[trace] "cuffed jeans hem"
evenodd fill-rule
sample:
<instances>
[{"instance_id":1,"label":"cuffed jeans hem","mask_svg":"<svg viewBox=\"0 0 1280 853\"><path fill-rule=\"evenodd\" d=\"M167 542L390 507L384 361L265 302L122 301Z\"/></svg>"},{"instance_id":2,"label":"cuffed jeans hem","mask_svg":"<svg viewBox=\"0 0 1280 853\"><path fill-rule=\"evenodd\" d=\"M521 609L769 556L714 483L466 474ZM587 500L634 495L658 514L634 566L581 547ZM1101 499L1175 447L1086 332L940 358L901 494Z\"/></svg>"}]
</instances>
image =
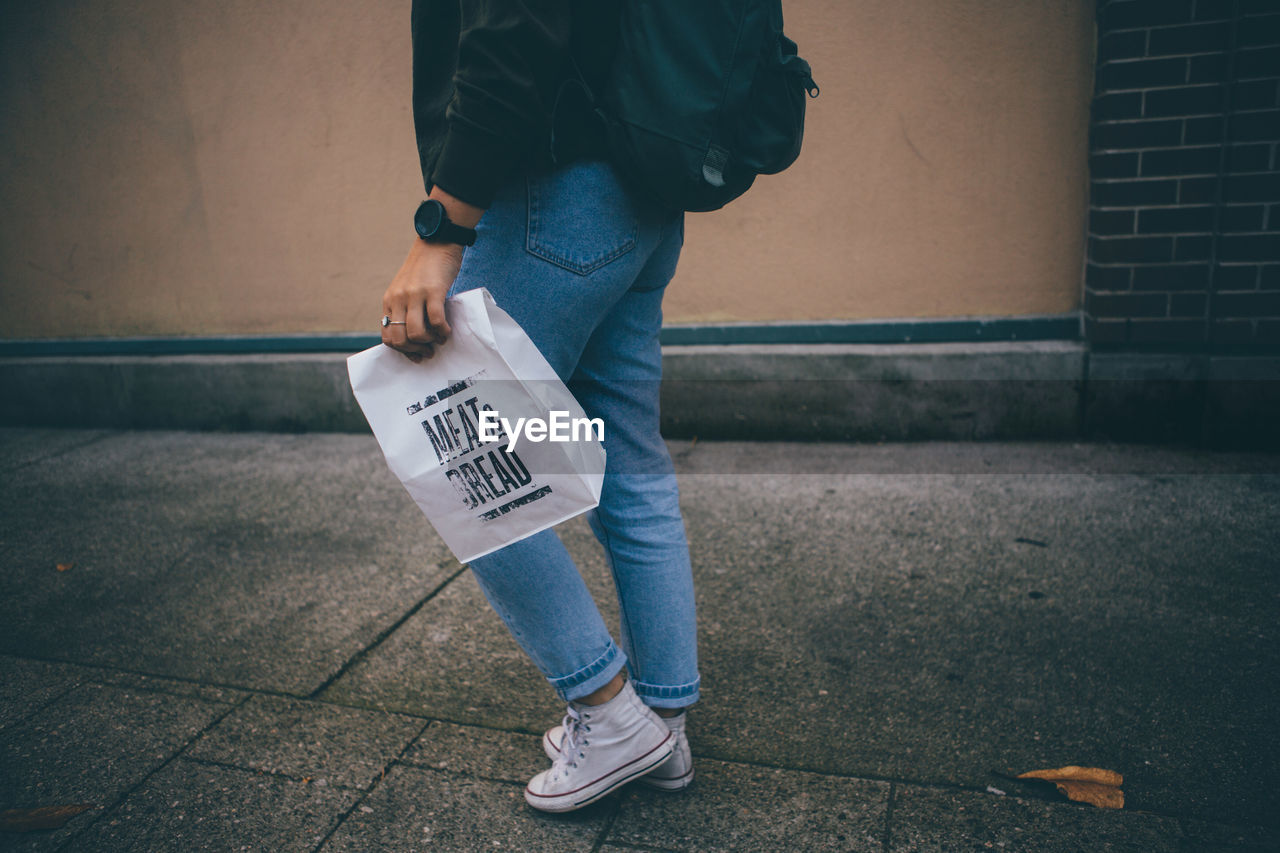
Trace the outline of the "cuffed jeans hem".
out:
<instances>
[{"instance_id":1,"label":"cuffed jeans hem","mask_svg":"<svg viewBox=\"0 0 1280 853\"><path fill-rule=\"evenodd\" d=\"M562 699L567 702L574 701L590 694L603 687L626 666L627 659L624 653L611 640L604 653L591 663L569 675L547 679Z\"/></svg>"},{"instance_id":2,"label":"cuffed jeans hem","mask_svg":"<svg viewBox=\"0 0 1280 853\"><path fill-rule=\"evenodd\" d=\"M682 708L695 704L699 698L700 677L687 684L674 686L648 684L632 679L632 685L638 695L645 704L651 707L668 708Z\"/></svg>"}]
</instances>

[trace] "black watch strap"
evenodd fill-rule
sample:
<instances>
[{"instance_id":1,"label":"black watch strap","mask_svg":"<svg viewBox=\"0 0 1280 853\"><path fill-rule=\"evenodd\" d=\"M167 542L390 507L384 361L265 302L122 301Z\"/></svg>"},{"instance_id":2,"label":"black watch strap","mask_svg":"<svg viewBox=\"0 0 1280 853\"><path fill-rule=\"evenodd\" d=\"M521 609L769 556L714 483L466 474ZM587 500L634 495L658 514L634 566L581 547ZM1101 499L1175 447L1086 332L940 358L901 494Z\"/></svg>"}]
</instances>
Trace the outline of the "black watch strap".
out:
<instances>
[{"instance_id":1,"label":"black watch strap","mask_svg":"<svg viewBox=\"0 0 1280 853\"><path fill-rule=\"evenodd\" d=\"M420 204L414 215L414 226L419 237L425 241L435 243L450 243L468 246L475 244L477 234L475 230L451 222L442 203L434 199L427 199Z\"/></svg>"}]
</instances>

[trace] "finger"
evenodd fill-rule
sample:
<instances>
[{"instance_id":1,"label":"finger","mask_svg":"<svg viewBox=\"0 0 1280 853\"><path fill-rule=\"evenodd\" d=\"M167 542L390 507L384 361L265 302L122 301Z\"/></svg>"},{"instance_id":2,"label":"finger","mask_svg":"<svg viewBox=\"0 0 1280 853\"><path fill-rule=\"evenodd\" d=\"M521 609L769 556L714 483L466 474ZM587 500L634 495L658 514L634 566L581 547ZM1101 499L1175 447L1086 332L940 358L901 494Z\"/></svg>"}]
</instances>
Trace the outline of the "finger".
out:
<instances>
[{"instance_id":1,"label":"finger","mask_svg":"<svg viewBox=\"0 0 1280 853\"><path fill-rule=\"evenodd\" d=\"M425 320L426 316L425 297L415 296L411 298L405 318L406 324L404 328L406 333L406 339L410 342L417 344L430 344L435 338L431 331L427 328Z\"/></svg>"},{"instance_id":2,"label":"finger","mask_svg":"<svg viewBox=\"0 0 1280 853\"><path fill-rule=\"evenodd\" d=\"M434 338L439 344L447 341L451 333L451 329L446 318L443 295L429 297L426 306L426 318Z\"/></svg>"},{"instance_id":3,"label":"finger","mask_svg":"<svg viewBox=\"0 0 1280 853\"><path fill-rule=\"evenodd\" d=\"M383 342L394 348L401 349L407 343L405 311L404 306L393 306L387 314L390 318L389 324L383 327Z\"/></svg>"}]
</instances>

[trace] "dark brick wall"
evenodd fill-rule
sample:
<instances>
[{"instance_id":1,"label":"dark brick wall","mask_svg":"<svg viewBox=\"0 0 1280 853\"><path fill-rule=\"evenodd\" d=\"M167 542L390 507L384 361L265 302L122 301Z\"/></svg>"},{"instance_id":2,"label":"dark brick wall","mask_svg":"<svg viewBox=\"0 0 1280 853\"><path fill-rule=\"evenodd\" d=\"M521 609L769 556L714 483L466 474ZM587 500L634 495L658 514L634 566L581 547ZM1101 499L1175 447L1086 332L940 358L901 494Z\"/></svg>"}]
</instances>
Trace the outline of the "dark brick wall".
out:
<instances>
[{"instance_id":1,"label":"dark brick wall","mask_svg":"<svg viewBox=\"0 0 1280 853\"><path fill-rule=\"evenodd\" d=\"M1088 338L1096 348L1228 351L1280 350L1280 0L1098 0L1098 61L1090 144L1092 187L1084 305Z\"/></svg>"}]
</instances>

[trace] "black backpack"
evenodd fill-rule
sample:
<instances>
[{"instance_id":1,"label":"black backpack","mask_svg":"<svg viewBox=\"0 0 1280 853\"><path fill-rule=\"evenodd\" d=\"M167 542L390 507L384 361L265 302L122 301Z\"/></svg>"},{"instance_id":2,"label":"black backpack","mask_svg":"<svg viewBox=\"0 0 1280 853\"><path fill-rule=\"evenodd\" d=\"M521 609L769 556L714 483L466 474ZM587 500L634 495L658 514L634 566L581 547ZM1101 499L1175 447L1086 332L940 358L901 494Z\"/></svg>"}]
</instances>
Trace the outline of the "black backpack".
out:
<instances>
[{"instance_id":1,"label":"black backpack","mask_svg":"<svg viewBox=\"0 0 1280 853\"><path fill-rule=\"evenodd\" d=\"M617 44L607 81L597 93L586 91L602 124L613 163L631 184L668 207L689 211L715 211L745 192L758 174L774 174L788 167L798 156L802 143L806 93L813 98L819 94L808 63L797 55L797 45L783 34L781 0L622 0Z\"/></svg>"}]
</instances>

